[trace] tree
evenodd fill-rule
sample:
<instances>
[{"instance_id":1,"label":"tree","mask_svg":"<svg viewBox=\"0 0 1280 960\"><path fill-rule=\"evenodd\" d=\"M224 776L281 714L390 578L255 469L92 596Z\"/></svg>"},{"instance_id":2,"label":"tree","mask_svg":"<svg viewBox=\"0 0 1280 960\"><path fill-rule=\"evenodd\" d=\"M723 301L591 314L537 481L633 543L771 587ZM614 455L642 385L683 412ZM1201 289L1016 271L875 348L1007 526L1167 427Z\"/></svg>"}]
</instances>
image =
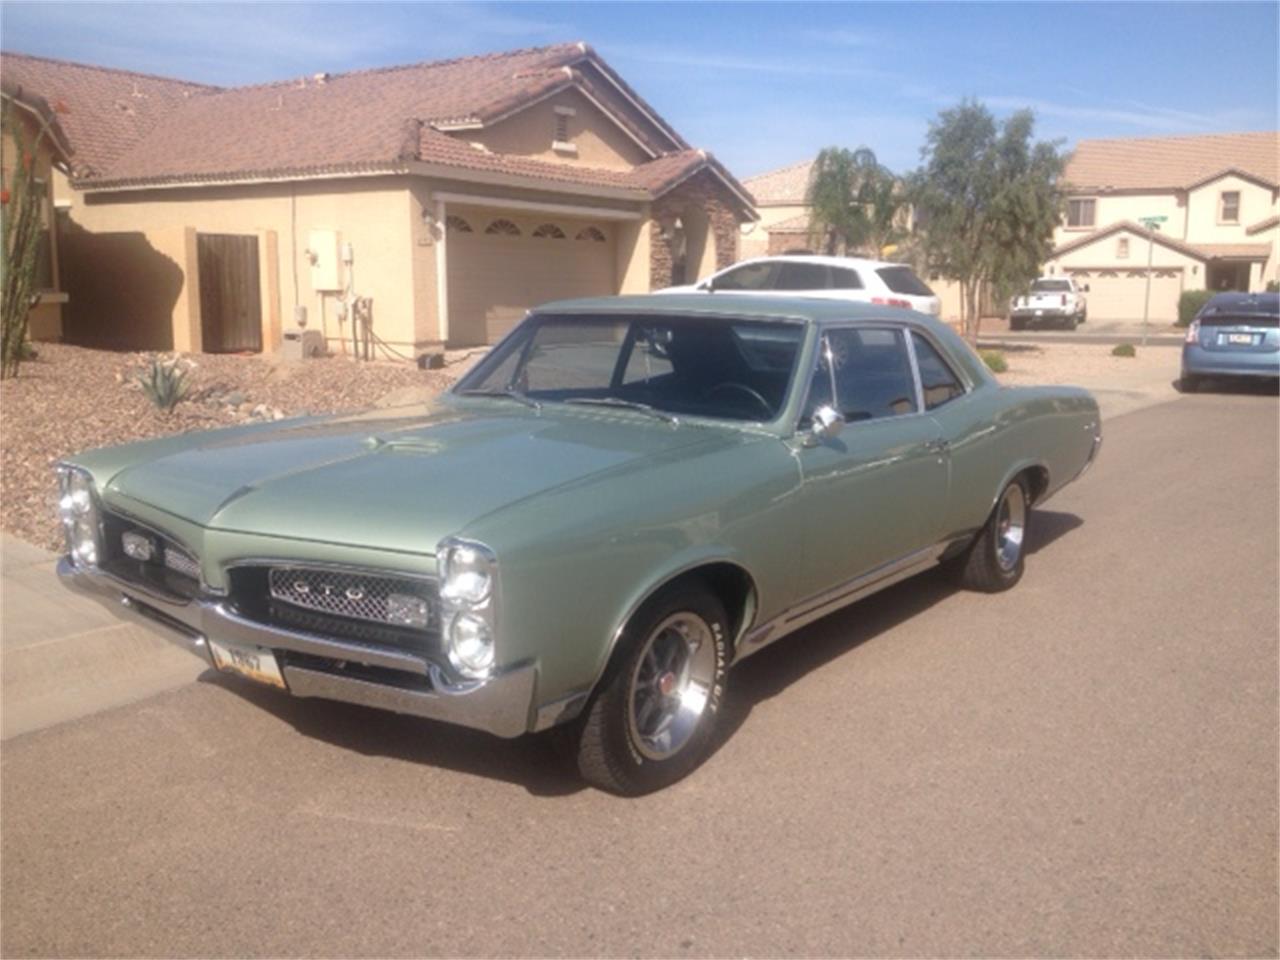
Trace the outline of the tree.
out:
<instances>
[{"instance_id":1,"label":"tree","mask_svg":"<svg viewBox=\"0 0 1280 960\"><path fill-rule=\"evenodd\" d=\"M845 148L829 147L820 152L811 170L806 199L811 208L811 227L821 235L827 253L867 252L876 255L898 235L897 217L903 203L898 182L893 173L879 163L871 150L864 147L852 151Z\"/></svg>"},{"instance_id":2,"label":"tree","mask_svg":"<svg viewBox=\"0 0 1280 960\"><path fill-rule=\"evenodd\" d=\"M1053 248L1053 232L1060 220L1063 196L1059 183L1066 162L1058 143L1032 142L1034 117L1030 110L1019 111L998 124L986 106L968 99L955 108L942 111L930 127L922 154L923 166L910 177L910 193L928 269L960 283L964 335L973 342L978 341L980 292L988 286L1000 300L1031 283Z\"/></svg>"},{"instance_id":3,"label":"tree","mask_svg":"<svg viewBox=\"0 0 1280 960\"><path fill-rule=\"evenodd\" d=\"M22 359L26 338L29 311L34 302L40 270L41 247L40 240L44 227L45 194L43 185L37 181L37 157L59 137L55 113L42 98L25 96L21 88L6 86L0 99L0 142L3 146L3 185L0 189L0 345L0 379L16 376ZM34 117L35 134L31 133L28 116Z\"/></svg>"}]
</instances>

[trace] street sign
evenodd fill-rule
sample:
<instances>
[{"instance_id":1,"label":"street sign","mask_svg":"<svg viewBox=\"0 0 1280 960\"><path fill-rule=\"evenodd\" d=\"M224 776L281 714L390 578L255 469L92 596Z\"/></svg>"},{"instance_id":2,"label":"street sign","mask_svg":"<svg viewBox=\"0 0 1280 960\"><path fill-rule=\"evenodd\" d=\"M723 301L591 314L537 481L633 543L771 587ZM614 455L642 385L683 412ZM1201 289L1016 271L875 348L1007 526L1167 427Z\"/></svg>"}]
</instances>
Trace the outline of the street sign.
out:
<instances>
[{"instance_id":1,"label":"street sign","mask_svg":"<svg viewBox=\"0 0 1280 960\"><path fill-rule=\"evenodd\" d=\"M1159 216L1151 216L1139 218L1139 222L1145 227L1150 230L1158 229L1159 225L1167 221L1168 217L1163 215Z\"/></svg>"}]
</instances>

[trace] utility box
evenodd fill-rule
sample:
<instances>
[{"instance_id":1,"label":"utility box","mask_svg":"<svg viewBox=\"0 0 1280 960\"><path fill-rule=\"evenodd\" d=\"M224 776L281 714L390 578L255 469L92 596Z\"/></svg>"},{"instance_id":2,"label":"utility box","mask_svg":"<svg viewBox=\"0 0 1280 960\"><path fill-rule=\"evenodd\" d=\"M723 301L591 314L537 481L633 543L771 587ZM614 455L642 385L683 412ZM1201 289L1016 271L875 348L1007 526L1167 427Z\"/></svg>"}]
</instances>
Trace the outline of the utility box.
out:
<instances>
[{"instance_id":1,"label":"utility box","mask_svg":"<svg viewBox=\"0 0 1280 960\"><path fill-rule=\"evenodd\" d=\"M317 330L297 328L290 328L283 332L281 345L277 356L283 360L299 360L320 357L326 353L326 346L323 334Z\"/></svg>"},{"instance_id":2,"label":"utility box","mask_svg":"<svg viewBox=\"0 0 1280 960\"><path fill-rule=\"evenodd\" d=\"M337 231L325 230L311 230L308 235L307 251L311 262L311 288L318 292L340 292L343 288L341 281L340 239Z\"/></svg>"}]
</instances>

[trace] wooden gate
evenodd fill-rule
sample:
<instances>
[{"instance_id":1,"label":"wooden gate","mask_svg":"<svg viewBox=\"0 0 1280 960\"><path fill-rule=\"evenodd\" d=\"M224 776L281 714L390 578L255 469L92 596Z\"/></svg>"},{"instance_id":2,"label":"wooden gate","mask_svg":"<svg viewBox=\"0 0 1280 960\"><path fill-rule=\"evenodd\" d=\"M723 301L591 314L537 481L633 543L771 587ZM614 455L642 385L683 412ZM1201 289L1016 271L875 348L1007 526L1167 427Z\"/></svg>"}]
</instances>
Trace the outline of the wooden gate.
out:
<instances>
[{"instance_id":1,"label":"wooden gate","mask_svg":"<svg viewBox=\"0 0 1280 960\"><path fill-rule=\"evenodd\" d=\"M197 234L197 242L203 348L204 352L262 352L261 307L259 280L258 242L256 236L212 234Z\"/></svg>"}]
</instances>

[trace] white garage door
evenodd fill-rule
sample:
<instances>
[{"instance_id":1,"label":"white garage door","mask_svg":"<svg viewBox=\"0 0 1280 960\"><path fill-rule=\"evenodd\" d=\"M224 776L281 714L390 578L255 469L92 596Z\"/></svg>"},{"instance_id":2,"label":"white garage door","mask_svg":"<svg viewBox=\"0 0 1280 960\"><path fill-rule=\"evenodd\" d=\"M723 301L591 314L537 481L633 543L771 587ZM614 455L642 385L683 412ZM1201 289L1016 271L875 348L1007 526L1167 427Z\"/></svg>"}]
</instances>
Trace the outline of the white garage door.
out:
<instances>
[{"instance_id":1,"label":"white garage door","mask_svg":"<svg viewBox=\"0 0 1280 960\"><path fill-rule=\"evenodd\" d=\"M462 346L492 343L504 335L533 307L549 301L572 297L616 294L616 226L606 221L597 222L552 215L531 215L500 210L451 206L448 211L446 244L450 346Z\"/></svg>"},{"instance_id":2,"label":"white garage door","mask_svg":"<svg viewBox=\"0 0 1280 960\"><path fill-rule=\"evenodd\" d=\"M1146 294L1146 270L1091 270L1075 269L1065 271L1080 283L1089 285L1087 296L1089 318L1095 320L1142 320L1144 313L1144 301ZM1177 317L1177 306L1182 287L1181 269L1154 269L1151 276L1150 317L1153 321L1173 322Z\"/></svg>"}]
</instances>

